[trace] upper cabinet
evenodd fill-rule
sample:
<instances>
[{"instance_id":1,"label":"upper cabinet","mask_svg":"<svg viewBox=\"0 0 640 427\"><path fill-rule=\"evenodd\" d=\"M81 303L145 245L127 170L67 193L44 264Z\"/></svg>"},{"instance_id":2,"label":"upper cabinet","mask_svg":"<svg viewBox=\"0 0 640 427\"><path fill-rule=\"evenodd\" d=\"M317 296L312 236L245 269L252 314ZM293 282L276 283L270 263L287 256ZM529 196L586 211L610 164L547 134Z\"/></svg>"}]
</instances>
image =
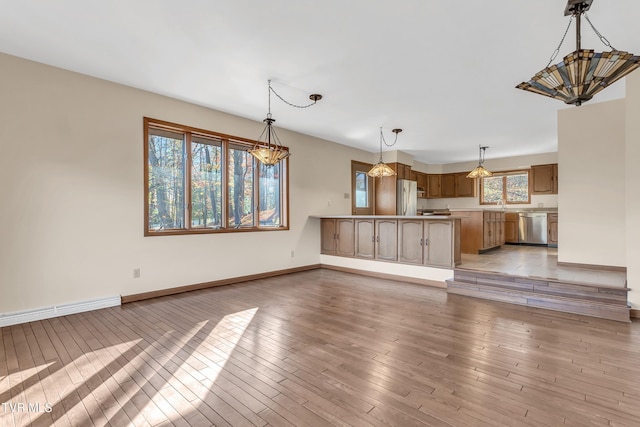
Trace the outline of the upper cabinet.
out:
<instances>
[{"instance_id":1,"label":"upper cabinet","mask_svg":"<svg viewBox=\"0 0 640 427\"><path fill-rule=\"evenodd\" d=\"M558 194L558 164L547 164L545 165L535 165L531 166L531 171L532 187L531 185L532 194Z\"/></svg>"},{"instance_id":2,"label":"upper cabinet","mask_svg":"<svg viewBox=\"0 0 640 427\"><path fill-rule=\"evenodd\" d=\"M444 198L467 197L476 197L477 180L475 179L466 178L467 172L459 172L461 173L439 174L427 174L427 198Z\"/></svg>"},{"instance_id":3,"label":"upper cabinet","mask_svg":"<svg viewBox=\"0 0 640 427\"><path fill-rule=\"evenodd\" d=\"M477 193L476 191L477 187L477 182L476 178L467 178L468 172L464 172L455 174L456 186L456 197L476 197Z\"/></svg>"},{"instance_id":4,"label":"upper cabinet","mask_svg":"<svg viewBox=\"0 0 640 427\"><path fill-rule=\"evenodd\" d=\"M453 174L443 174L441 177L441 198L449 198L456 197L456 176Z\"/></svg>"}]
</instances>

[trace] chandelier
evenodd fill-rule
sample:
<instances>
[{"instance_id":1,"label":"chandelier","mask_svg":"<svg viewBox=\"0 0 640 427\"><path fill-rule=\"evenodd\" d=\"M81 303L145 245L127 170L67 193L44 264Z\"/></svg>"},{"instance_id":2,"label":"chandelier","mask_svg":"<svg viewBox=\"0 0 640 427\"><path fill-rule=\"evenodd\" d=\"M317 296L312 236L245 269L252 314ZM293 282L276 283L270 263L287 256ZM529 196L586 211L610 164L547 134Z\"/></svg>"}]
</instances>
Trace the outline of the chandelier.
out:
<instances>
[{"instance_id":1,"label":"chandelier","mask_svg":"<svg viewBox=\"0 0 640 427\"><path fill-rule=\"evenodd\" d=\"M263 121L266 125L253 148L247 151L256 159L267 166L273 166L282 160L290 156L289 150L281 144L280 140L273 125L276 120L272 118L271 109L271 94L272 92L282 101L291 106L298 108L307 108L313 105L318 101L322 99L322 95L318 94L313 94L308 97L312 102L306 105L296 105L287 101L274 90L271 85L271 80L268 80L268 113L266 117Z\"/></svg>"},{"instance_id":2,"label":"chandelier","mask_svg":"<svg viewBox=\"0 0 640 427\"><path fill-rule=\"evenodd\" d=\"M402 129L397 128L392 130L393 133L395 133L395 138L393 143L388 144L384 138L382 127L380 129L380 151L379 162L371 168L367 174L372 177L383 177L396 175L396 173L393 169L383 162L382 152L382 148L383 142L386 146L391 147L395 145L398 137L398 133L402 132Z\"/></svg>"},{"instance_id":3,"label":"chandelier","mask_svg":"<svg viewBox=\"0 0 640 427\"><path fill-rule=\"evenodd\" d=\"M610 42L594 27L586 13L590 8L593 0L568 0L564 15L571 16L566 30L558 46L552 55L546 68L539 72L528 81L517 85L516 88L539 94L563 101L568 104L579 106L584 102L589 101L594 95L640 66L640 57L630 53L617 50L611 46ZM607 52L598 53L590 49L581 49L581 20L582 14L602 43L613 50ZM554 61L574 19L576 20L576 50L564 57L563 61L555 65L549 66Z\"/></svg>"},{"instance_id":4,"label":"chandelier","mask_svg":"<svg viewBox=\"0 0 640 427\"><path fill-rule=\"evenodd\" d=\"M483 167L485 154L485 150L490 147L479 145L479 162L478 166L469 173L466 177L469 178L479 178L491 176L494 174Z\"/></svg>"}]
</instances>

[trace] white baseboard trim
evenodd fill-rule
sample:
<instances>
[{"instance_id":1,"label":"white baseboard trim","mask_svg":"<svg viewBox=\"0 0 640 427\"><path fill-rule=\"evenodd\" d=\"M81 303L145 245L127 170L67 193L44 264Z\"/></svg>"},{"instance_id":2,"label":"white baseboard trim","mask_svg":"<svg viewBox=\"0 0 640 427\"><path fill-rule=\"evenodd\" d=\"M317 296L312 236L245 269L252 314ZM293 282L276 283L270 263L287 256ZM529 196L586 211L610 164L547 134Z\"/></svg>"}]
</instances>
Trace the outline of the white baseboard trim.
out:
<instances>
[{"instance_id":1,"label":"white baseboard trim","mask_svg":"<svg viewBox=\"0 0 640 427\"><path fill-rule=\"evenodd\" d=\"M0 313L0 327L8 326L62 316L121 305L121 296L115 296L95 300L72 303L11 313Z\"/></svg>"}]
</instances>

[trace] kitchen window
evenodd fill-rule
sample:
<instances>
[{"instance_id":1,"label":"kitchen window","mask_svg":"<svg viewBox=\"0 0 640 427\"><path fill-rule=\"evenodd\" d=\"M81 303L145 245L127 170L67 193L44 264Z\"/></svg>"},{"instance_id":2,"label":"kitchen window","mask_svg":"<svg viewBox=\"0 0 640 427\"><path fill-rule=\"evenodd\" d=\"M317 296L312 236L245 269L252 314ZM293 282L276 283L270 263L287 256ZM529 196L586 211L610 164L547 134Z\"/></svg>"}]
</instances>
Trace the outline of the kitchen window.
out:
<instances>
[{"instance_id":1,"label":"kitchen window","mask_svg":"<svg viewBox=\"0 0 640 427\"><path fill-rule=\"evenodd\" d=\"M514 171L495 173L490 177L485 177L481 179L480 188L480 204L498 204L502 201L506 204L530 204L529 171L527 170Z\"/></svg>"},{"instance_id":2,"label":"kitchen window","mask_svg":"<svg viewBox=\"0 0 640 427\"><path fill-rule=\"evenodd\" d=\"M288 229L287 158L274 166L266 166L256 161L248 152L257 142L245 139L152 119L144 118L145 147L145 235L163 235Z\"/></svg>"}]
</instances>

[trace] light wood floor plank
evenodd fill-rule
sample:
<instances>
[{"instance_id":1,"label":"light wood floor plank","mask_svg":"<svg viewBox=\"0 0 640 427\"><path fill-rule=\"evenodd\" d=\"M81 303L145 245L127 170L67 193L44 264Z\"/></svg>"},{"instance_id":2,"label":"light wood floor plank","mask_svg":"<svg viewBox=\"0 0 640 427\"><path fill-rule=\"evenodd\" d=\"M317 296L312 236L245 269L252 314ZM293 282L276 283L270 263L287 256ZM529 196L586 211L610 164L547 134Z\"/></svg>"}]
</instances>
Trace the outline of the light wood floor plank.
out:
<instances>
[{"instance_id":1,"label":"light wood floor plank","mask_svg":"<svg viewBox=\"0 0 640 427\"><path fill-rule=\"evenodd\" d=\"M50 425L221 426L441 426L636 425L640 415L640 322L628 324L448 295L445 290L327 270L316 270L132 303L122 306L0 329L0 400L11 403L52 404L52 412L8 411L0 407L0 426Z\"/></svg>"}]
</instances>

